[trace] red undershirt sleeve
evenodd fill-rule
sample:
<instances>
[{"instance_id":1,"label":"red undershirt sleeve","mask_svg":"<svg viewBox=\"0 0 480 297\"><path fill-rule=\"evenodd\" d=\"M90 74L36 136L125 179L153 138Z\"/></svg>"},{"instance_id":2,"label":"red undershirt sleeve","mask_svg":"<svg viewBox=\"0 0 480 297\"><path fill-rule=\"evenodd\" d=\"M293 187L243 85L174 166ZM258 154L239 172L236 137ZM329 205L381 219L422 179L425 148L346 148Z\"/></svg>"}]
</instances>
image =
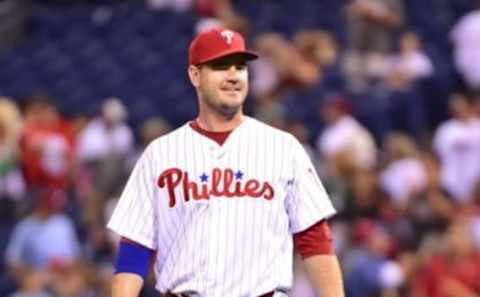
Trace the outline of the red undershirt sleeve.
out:
<instances>
[{"instance_id":1,"label":"red undershirt sleeve","mask_svg":"<svg viewBox=\"0 0 480 297\"><path fill-rule=\"evenodd\" d=\"M297 250L304 260L305 259L317 255L321 255L334 254L334 250L332 237L330 228L326 220L322 220L302 232L297 233L293 235L294 243Z\"/></svg>"}]
</instances>

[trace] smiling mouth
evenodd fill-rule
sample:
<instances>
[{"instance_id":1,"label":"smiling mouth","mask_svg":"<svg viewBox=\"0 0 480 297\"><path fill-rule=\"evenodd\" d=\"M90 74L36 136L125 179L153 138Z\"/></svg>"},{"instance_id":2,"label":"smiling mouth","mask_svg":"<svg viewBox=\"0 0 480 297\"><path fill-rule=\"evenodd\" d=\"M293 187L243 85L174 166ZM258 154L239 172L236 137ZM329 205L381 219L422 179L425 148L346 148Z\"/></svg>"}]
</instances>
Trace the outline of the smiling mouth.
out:
<instances>
[{"instance_id":1,"label":"smiling mouth","mask_svg":"<svg viewBox=\"0 0 480 297\"><path fill-rule=\"evenodd\" d=\"M224 88L220 90L223 92L230 93L237 93L241 91L240 88Z\"/></svg>"}]
</instances>

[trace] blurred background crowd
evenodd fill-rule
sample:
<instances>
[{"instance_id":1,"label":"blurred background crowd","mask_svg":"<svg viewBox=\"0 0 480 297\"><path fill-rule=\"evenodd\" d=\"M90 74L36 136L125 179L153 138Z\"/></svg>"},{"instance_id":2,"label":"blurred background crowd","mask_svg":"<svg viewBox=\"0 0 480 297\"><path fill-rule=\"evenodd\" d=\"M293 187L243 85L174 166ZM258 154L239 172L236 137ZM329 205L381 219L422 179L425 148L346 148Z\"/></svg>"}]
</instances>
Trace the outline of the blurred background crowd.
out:
<instances>
[{"instance_id":1,"label":"blurred background crowd","mask_svg":"<svg viewBox=\"0 0 480 297\"><path fill-rule=\"evenodd\" d=\"M0 13L0 296L31 297L75 297L108 296L117 238L104 228L127 176L146 143L196 116L196 97L186 75L188 43L197 32L220 24L242 32L261 57L250 65L251 91L246 107L246 113L294 134L306 147L339 213L331 222L337 253L342 263L347 297L480 297L480 0L236 0L1 0ZM314 297L298 260L292 297ZM156 296L151 279L141 296Z\"/></svg>"}]
</instances>

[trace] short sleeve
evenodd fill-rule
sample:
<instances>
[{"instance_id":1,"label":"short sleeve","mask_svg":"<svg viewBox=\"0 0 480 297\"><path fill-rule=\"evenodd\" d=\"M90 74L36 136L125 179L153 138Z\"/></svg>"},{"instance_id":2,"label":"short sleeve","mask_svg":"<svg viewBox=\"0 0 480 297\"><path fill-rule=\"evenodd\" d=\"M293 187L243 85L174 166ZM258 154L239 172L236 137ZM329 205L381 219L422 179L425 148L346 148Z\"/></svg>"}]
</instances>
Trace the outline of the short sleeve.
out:
<instances>
[{"instance_id":1,"label":"short sleeve","mask_svg":"<svg viewBox=\"0 0 480 297\"><path fill-rule=\"evenodd\" d=\"M157 222L155 207L156 185L156 177L154 172L155 162L152 145L150 145L144 152L136 164L114 210L107 227L120 235L147 247L155 250L157 245L156 240L157 234L156 230Z\"/></svg>"},{"instance_id":2,"label":"short sleeve","mask_svg":"<svg viewBox=\"0 0 480 297\"><path fill-rule=\"evenodd\" d=\"M336 213L327 193L324 188L310 159L303 147L297 140L294 140L293 147L293 174L292 185L288 194L286 202L286 207L290 222L290 232L297 233L305 230L319 221L330 217Z\"/></svg>"}]
</instances>

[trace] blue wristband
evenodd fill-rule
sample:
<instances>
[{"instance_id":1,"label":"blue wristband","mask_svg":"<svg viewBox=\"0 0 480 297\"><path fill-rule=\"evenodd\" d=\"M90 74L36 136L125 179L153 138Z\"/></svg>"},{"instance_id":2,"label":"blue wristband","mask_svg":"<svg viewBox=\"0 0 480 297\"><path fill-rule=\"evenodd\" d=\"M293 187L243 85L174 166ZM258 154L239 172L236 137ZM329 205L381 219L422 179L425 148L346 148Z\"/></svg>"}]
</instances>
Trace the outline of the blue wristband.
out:
<instances>
[{"instance_id":1,"label":"blue wristband","mask_svg":"<svg viewBox=\"0 0 480 297\"><path fill-rule=\"evenodd\" d=\"M121 240L115 266L115 273L132 273L136 274L140 276L144 279L148 276L150 264L153 256L154 255L154 251L141 245Z\"/></svg>"}]
</instances>

